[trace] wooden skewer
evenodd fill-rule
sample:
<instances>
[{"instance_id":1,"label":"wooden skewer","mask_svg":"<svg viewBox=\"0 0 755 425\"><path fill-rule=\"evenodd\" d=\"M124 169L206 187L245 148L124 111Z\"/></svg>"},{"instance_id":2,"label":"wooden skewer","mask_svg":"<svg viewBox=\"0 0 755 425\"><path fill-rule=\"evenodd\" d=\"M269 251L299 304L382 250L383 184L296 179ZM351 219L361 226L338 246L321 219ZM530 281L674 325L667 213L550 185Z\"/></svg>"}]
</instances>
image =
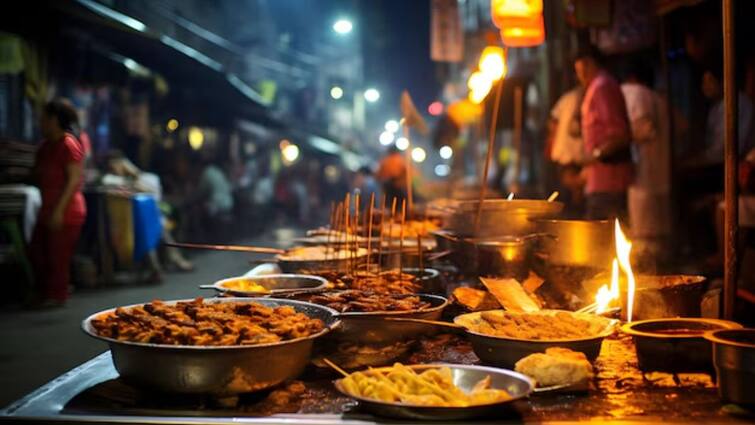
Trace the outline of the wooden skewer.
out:
<instances>
[{"instance_id":1,"label":"wooden skewer","mask_svg":"<svg viewBox=\"0 0 755 425\"><path fill-rule=\"evenodd\" d=\"M418 231L417 236L417 251L418 255L419 267L420 272L423 272L424 268L423 264L423 260L422 239L421 235Z\"/></svg>"},{"instance_id":2,"label":"wooden skewer","mask_svg":"<svg viewBox=\"0 0 755 425\"><path fill-rule=\"evenodd\" d=\"M325 257L327 261L329 252L332 247L331 241L334 234L334 224L335 206L335 202L331 202L328 232L326 238L326 246Z\"/></svg>"},{"instance_id":3,"label":"wooden skewer","mask_svg":"<svg viewBox=\"0 0 755 425\"><path fill-rule=\"evenodd\" d=\"M349 377L349 373L348 373L327 358L322 358L323 362L330 367L345 377Z\"/></svg>"},{"instance_id":4,"label":"wooden skewer","mask_svg":"<svg viewBox=\"0 0 755 425\"><path fill-rule=\"evenodd\" d=\"M380 208L381 214L379 228L380 236L379 234L378 255L378 275L380 275L382 266L383 242L384 225L384 221L386 213L385 208L386 210L386 196L387 195L383 194L381 203Z\"/></svg>"},{"instance_id":5,"label":"wooden skewer","mask_svg":"<svg viewBox=\"0 0 755 425\"><path fill-rule=\"evenodd\" d=\"M400 229L399 254L399 276L403 276L403 256L404 236L406 216L406 198L402 202L401 218Z\"/></svg>"},{"instance_id":6,"label":"wooden skewer","mask_svg":"<svg viewBox=\"0 0 755 425\"><path fill-rule=\"evenodd\" d=\"M336 209L334 219L334 230L333 228L334 233L333 250L331 254L331 259L335 258L336 253L338 248L340 244L340 239L341 215L342 205L340 202L336 204Z\"/></svg>"},{"instance_id":7,"label":"wooden skewer","mask_svg":"<svg viewBox=\"0 0 755 425\"><path fill-rule=\"evenodd\" d=\"M356 271L357 262L359 229L359 215L361 196L360 198L360 193L356 193L355 198L355 210L353 226L354 226L353 239L353 246L351 250L352 264L353 269L352 274Z\"/></svg>"},{"instance_id":8,"label":"wooden skewer","mask_svg":"<svg viewBox=\"0 0 755 425\"><path fill-rule=\"evenodd\" d=\"M388 247L388 253L393 252L392 249L392 229L395 221L395 217L397 204L397 198L394 197L392 201L390 219L388 229L389 238L388 241L389 246Z\"/></svg>"},{"instance_id":9,"label":"wooden skewer","mask_svg":"<svg viewBox=\"0 0 755 425\"><path fill-rule=\"evenodd\" d=\"M559 196L559 192L558 191L554 191L547 199L547 202L552 202Z\"/></svg>"},{"instance_id":10,"label":"wooden skewer","mask_svg":"<svg viewBox=\"0 0 755 425\"><path fill-rule=\"evenodd\" d=\"M370 272L370 261L372 253L371 250L372 228L373 226L373 214L375 193L373 192L370 197L370 202L368 214L367 239L367 271Z\"/></svg>"},{"instance_id":11,"label":"wooden skewer","mask_svg":"<svg viewBox=\"0 0 755 425\"><path fill-rule=\"evenodd\" d=\"M201 244L191 243L169 242L165 242L164 245L177 248L196 249L200 249L220 251L246 252L266 254L284 254L285 250L275 248L234 245L223 245Z\"/></svg>"},{"instance_id":12,"label":"wooden skewer","mask_svg":"<svg viewBox=\"0 0 755 425\"><path fill-rule=\"evenodd\" d=\"M483 168L483 175L481 176L480 189L474 224L474 235L478 236L480 226L480 222L486 188L489 169L492 158L495 143L496 129L498 119L501 96L504 81L500 80L497 85L494 105L491 120L491 124L485 162Z\"/></svg>"},{"instance_id":13,"label":"wooden skewer","mask_svg":"<svg viewBox=\"0 0 755 425\"><path fill-rule=\"evenodd\" d=\"M346 251L344 256L348 261L349 237L349 230L352 228L349 224L351 220L351 193L346 193L346 197L343 202L343 212L344 228L345 238L344 242L346 242L345 246L347 251ZM350 271L348 263L347 265L347 270Z\"/></svg>"}]
</instances>

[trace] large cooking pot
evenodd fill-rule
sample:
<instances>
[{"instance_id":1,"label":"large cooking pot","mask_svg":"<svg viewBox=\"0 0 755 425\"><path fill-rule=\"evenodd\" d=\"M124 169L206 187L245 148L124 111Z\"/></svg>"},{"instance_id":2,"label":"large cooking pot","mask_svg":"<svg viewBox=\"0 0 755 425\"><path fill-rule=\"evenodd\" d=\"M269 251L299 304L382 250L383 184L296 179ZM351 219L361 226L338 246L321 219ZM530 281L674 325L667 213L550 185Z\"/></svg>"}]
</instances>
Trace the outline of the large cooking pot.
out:
<instances>
[{"instance_id":1,"label":"large cooking pot","mask_svg":"<svg viewBox=\"0 0 755 425\"><path fill-rule=\"evenodd\" d=\"M559 202L550 202L543 200L521 200L491 199L484 201L480 215L480 222L479 231L475 231L475 222L479 201L468 201L460 202L455 208L454 212L448 216L444 228L462 236L473 236L477 235L486 237L505 236L516 236L530 234L536 232L535 219L556 217L563 209L564 205Z\"/></svg>"},{"instance_id":2,"label":"large cooking pot","mask_svg":"<svg viewBox=\"0 0 755 425\"><path fill-rule=\"evenodd\" d=\"M562 266L585 267L608 270L615 255L614 228L613 222L606 220L593 221L587 220L538 219L533 221L538 232L553 236L553 238L543 238L538 254L544 257L549 265Z\"/></svg>"},{"instance_id":3,"label":"large cooking pot","mask_svg":"<svg viewBox=\"0 0 755 425\"><path fill-rule=\"evenodd\" d=\"M531 254L536 241L548 238L541 234L532 234L524 236L502 236L487 238L468 238L457 236L449 232L434 232L435 236L444 241L449 247L446 257L466 275L513 277L518 278L526 276Z\"/></svg>"}]
</instances>

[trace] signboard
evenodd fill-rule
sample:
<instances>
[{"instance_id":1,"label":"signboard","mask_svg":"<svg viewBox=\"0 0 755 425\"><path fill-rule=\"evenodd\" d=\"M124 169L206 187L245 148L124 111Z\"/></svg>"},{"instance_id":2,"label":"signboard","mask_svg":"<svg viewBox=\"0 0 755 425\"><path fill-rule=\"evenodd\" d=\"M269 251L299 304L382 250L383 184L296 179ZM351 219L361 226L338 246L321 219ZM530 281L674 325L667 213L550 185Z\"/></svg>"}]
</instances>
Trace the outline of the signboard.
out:
<instances>
[{"instance_id":1,"label":"signboard","mask_svg":"<svg viewBox=\"0 0 755 425\"><path fill-rule=\"evenodd\" d=\"M435 61L444 62L460 62L463 58L463 53L464 37L458 9L457 0L431 0L431 59Z\"/></svg>"}]
</instances>

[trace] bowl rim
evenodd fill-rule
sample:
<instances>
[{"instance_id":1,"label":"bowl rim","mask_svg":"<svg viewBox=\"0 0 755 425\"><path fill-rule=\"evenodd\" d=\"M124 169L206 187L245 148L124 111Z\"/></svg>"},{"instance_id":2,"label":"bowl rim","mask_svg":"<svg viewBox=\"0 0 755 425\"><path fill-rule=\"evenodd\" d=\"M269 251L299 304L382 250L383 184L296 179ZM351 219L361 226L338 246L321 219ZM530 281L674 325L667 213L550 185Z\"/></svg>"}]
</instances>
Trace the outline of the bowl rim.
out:
<instances>
[{"instance_id":1,"label":"bowl rim","mask_svg":"<svg viewBox=\"0 0 755 425\"><path fill-rule=\"evenodd\" d=\"M515 401L529 396L535 390L535 384L533 380L527 376L518 372L508 369L498 368L489 366L469 365L435 362L436 363L403 365L412 369L429 369L445 367L452 369L477 370L499 375L505 375L519 379L528 386L528 389L519 395L505 400L488 403L476 404L468 406L432 406L389 402L381 400L354 395L343 388L342 382L344 377L338 379L333 381L334 386L339 392L360 402L363 402L394 407L401 407L426 410L434 409L438 409L450 411L494 406ZM360 370L360 372L367 370L375 370L379 371L392 368L390 366Z\"/></svg>"},{"instance_id":2,"label":"bowl rim","mask_svg":"<svg viewBox=\"0 0 755 425\"><path fill-rule=\"evenodd\" d=\"M328 280L319 276L293 273L280 273L274 274L255 276L245 276L245 275L226 278L214 282L212 286L218 291L223 293L240 294L236 297L244 298L247 295L268 295L283 294L294 291L315 291L327 288ZM248 291L230 288L223 286L227 282L236 280L289 279L295 279L312 280L320 282L319 286L285 289L271 289L266 292Z\"/></svg>"},{"instance_id":3,"label":"bowl rim","mask_svg":"<svg viewBox=\"0 0 755 425\"><path fill-rule=\"evenodd\" d=\"M725 338L720 335L721 333L730 332L746 332L755 335L755 329L749 328L739 327L741 328L725 329L720 329L707 332L703 335L705 339L713 343L724 345L737 347L742 348L755 349L755 344L750 344L734 341L730 339Z\"/></svg>"},{"instance_id":4,"label":"bowl rim","mask_svg":"<svg viewBox=\"0 0 755 425\"><path fill-rule=\"evenodd\" d=\"M465 332L469 334L486 338L492 338L497 340L538 344L569 343L588 342L603 339L614 334L616 326L619 322L617 319L610 319L586 313L579 313L566 310L561 310L549 309L526 313L511 312L501 309L496 309L467 313L454 317L453 323L463 326L463 324L457 322L457 318L468 316L479 315L484 312L500 311L504 314L536 314L553 315L560 312L568 313L576 316L580 318L584 317L590 320L599 319L605 321L604 329L600 333L586 337L580 338L571 338L549 339L538 340L507 337L491 335L473 331L465 327Z\"/></svg>"},{"instance_id":5,"label":"bowl rim","mask_svg":"<svg viewBox=\"0 0 755 425\"><path fill-rule=\"evenodd\" d=\"M681 317L677 318L665 318L651 319L629 322L621 326L621 331L634 337L640 337L658 339L699 339L709 332L713 332L723 330L732 330L741 329L743 326L735 322L720 319L702 318L686 318ZM634 326L652 323L662 323L665 322L674 322L703 323L722 326L718 329L705 331L693 335L673 334L667 334L638 330Z\"/></svg>"},{"instance_id":6,"label":"bowl rim","mask_svg":"<svg viewBox=\"0 0 755 425\"><path fill-rule=\"evenodd\" d=\"M89 315L81 322L81 328L84 333L91 337L107 342L112 345L139 347L150 349L162 349L182 351L202 351L207 352L251 349L282 346L320 337L328 333L340 325L339 313L334 309L316 304L302 301L271 298L227 297L223 298L215 298L203 299L203 302L217 303L238 302L243 302L263 304L281 303L278 305L294 305L319 308L326 311L336 318L330 326L326 324L321 331L308 336L277 342L249 345L231 345L213 346L191 345L179 345L147 343L115 339L98 335L91 325L92 320L103 314L114 312L116 308L130 308L144 305L148 303L139 303L106 309ZM161 301L166 304L175 304L179 302L191 302L196 299L181 299L175 300Z\"/></svg>"}]
</instances>

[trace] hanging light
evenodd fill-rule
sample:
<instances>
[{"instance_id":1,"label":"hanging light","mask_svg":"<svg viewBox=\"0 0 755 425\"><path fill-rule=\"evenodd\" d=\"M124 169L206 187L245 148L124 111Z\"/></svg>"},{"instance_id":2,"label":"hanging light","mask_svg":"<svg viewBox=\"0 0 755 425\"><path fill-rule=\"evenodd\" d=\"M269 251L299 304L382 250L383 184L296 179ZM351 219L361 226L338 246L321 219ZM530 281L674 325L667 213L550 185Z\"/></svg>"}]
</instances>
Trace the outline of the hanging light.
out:
<instances>
[{"instance_id":1,"label":"hanging light","mask_svg":"<svg viewBox=\"0 0 755 425\"><path fill-rule=\"evenodd\" d=\"M470 76L467 84L470 91L469 99L474 103L477 104L481 103L488 94L492 86L492 80L486 75L479 71L475 71Z\"/></svg>"},{"instance_id":2,"label":"hanging light","mask_svg":"<svg viewBox=\"0 0 755 425\"><path fill-rule=\"evenodd\" d=\"M408 148L410 143L408 139L404 137L398 137L400 138L396 139L395 145L399 150L404 151Z\"/></svg>"},{"instance_id":3,"label":"hanging light","mask_svg":"<svg viewBox=\"0 0 755 425\"><path fill-rule=\"evenodd\" d=\"M491 11L493 22L501 31L501 36L504 44L511 47L529 47L536 46L543 43L545 39L545 35L543 15L543 4L542 0L491 0Z\"/></svg>"},{"instance_id":4,"label":"hanging light","mask_svg":"<svg viewBox=\"0 0 755 425\"><path fill-rule=\"evenodd\" d=\"M188 140L190 145L193 150L198 150L202 148L204 140L204 135L201 129L197 127L190 127L188 134Z\"/></svg>"},{"instance_id":5,"label":"hanging light","mask_svg":"<svg viewBox=\"0 0 755 425\"><path fill-rule=\"evenodd\" d=\"M411 156L412 160L419 163L423 162L426 158L426 153L424 149L420 147L414 147L411 152Z\"/></svg>"},{"instance_id":6,"label":"hanging light","mask_svg":"<svg viewBox=\"0 0 755 425\"><path fill-rule=\"evenodd\" d=\"M486 46L481 55L478 67L483 74L488 77L492 81L496 81L506 76L507 68L505 61L504 51L503 48L496 46Z\"/></svg>"},{"instance_id":7,"label":"hanging light","mask_svg":"<svg viewBox=\"0 0 755 425\"><path fill-rule=\"evenodd\" d=\"M439 154L441 158L446 159L450 159L453 155L453 149L449 146L445 145L447 146L442 146L439 151Z\"/></svg>"}]
</instances>

